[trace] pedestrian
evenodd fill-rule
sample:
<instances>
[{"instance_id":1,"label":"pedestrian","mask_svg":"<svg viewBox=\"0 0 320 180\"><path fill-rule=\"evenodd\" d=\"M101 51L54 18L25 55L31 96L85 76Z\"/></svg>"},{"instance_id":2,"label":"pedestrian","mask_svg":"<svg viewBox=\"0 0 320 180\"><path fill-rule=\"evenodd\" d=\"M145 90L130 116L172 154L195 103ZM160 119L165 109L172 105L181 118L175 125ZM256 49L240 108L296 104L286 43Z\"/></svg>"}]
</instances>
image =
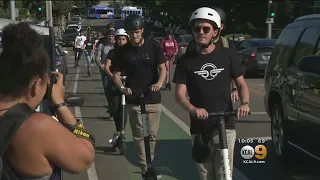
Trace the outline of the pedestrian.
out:
<instances>
[{"instance_id":1,"label":"pedestrian","mask_svg":"<svg viewBox=\"0 0 320 180\"><path fill-rule=\"evenodd\" d=\"M114 48L115 38L114 36L116 31L110 30L106 32L104 37L100 39L101 43L97 45L95 53L95 59L96 63L99 67L102 80L102 83L104 91L105 97L107 98L108 104L108 108L107 112L110 113L112 105L111 104L112 102L109 95L107 94L107 90L109 79L109 78L105 72L105 66L107 58L107 56L110 50ZM111 116L112 118L112 114L110 114Z\"/></svg>"},{"instance_id":2,"label":"pedestrian","mask_svg":"<svg viewBox=\"0 0 320 180\"><path fill-rule=\"evenodd\" d=\"M193 149L197 149L197 143L195 137L200 134L201 138L207 137L209 140L204 142L213 151L205 152L199 152L201 156L198 154L193 154L193 157L197 163L201 180L220 180L224 176L221 174L222 170L221 156L218 150L218 124L213 122L217 118L208 117L208 112L233 111L232 102L230 96L230 84L233 79L239 89L241 100L241 104L237 111L237 118L246 117L249 112L249 92L248 87L243 77L240 62L235 52L217 45L215 43L219 37L221 29L221 19L217 11L207 7L203 7L194 11L190 18L189 25L195 38L196 45L196 49L185 54L181 58L179 63L177 64L173 80L176 85L176 91L175 95L177 100L182 107L195 116L191 116L190 132L192 136ZM236 139L235 118L229 116L226 120L226 134L227 138L231 171L233 166L233 152ZM186 94L190 95L188 100Z\"/></svg>"},{"instance_id":3,"label":"pedestrian","mask_svg":"<svg viewBox=\"0 0 320 180\"><path fill-rule=\"evenodd\" d=\"M115 86L112 80L113 75L113 71L112 62L117 60L115 57L115 53L117 49L126 44L130 42L129 40L129 36L125 30L123 29L118 29L115 34L116 43L115 44L114 49L110 50L107 57L107 60L105 68L106 74L109 76L110 80L108 84L108 93L111 97L112 105L112 112L110 112L112 115L115 123L116 129L116 133L114 133L112 138L110 142L115 146L117 144L117 140L120 135L122 126L121 113L121 93L119 89Z\"/></svg>"},{"instance_id":4,"label":"pedestrian","mask_svg":"<svg viewBox=\"0 0 320 180\"><path fill-rule=\"evenodd\" d=\"M86 42L85 40L85 53L87 61L87 72L89 78L91 75L91 62L93 58L92 56L93 56L94 45L94 41L90 35L87 38Z\"/></svg>"},{"instance_id":5,"label":"pedestrian","mask_svg":"<svg viewBox=\"0 0 320 180\"><path fill-rule=\"evenodd\" d=\"M86 37L81 30L80 30L78 34L75 39L74 43L75 53L75 60L74 67L80 66L78 64L84 50L85 45Z\"/></svg>"},{"instance_id":6,"label":"pedestrian","mask_svg":"<svg viewBox=\"0 0 320 180\"><path fill-rule=\"evenodd\" d=\"M162 40L160 44L162 49L163 49L165 57L167 61L166 63L167 71L166 83L165 87L167 88L171 88L170 85L171 82L169 81L170 79L169 74L170 76L169 70L170 72L173 63L175 59L178 52L178 45L177 41L173 38L173 34L172 30L168 29L166 33L166 37Z\"/></svg>"},{"instance_id":7,"label":"pedestrian","mask_svg":"<svg viewBox=\"0 0 320 180\"><path fill-rule=\"evenodd\" d=\"M161 95L160 90L166 77L166 68L165 64L166 60L159 43L154 40L143 38L144 26L144 21L142 17L135 14L130 14L124 21L124 28L127 32L129 34L131 43L124 45L117 50L115 57L116 61L112 64L114 72L113 75L113 80L116 86L120 89L123 94L127 95L126 102L127 100L126 107L129 114L129 119L132 130L132 134L136 145L139 158L139 162L142 172L142 176L145 177L147 169L145 150L144 143L143 127L141 115L141 110L139 98L139 89L152 89L145 96L146 109L148 116L148 131L150 139L150 154L153 161L156 141L156 137L160 123L161 110L160 106L161 100ZM122 71L125 71L127 77L125 86L121 83L120 76Z\"/></svg>"}]
</instances>

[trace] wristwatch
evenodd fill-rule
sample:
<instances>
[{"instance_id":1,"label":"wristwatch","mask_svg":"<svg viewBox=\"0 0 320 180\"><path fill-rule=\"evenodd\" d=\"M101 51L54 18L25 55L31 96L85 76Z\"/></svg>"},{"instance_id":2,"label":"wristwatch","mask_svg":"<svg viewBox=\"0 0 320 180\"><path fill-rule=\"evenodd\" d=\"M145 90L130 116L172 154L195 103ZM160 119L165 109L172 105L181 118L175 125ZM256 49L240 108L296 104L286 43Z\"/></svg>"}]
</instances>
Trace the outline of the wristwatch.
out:
<instances>
[{"instance_id":1,"label":"wristwatch","mask_svg":"<svg viewBox=\"0 0 320 180\"><path fill-rule=\"evenodd\" d=\"M237 91L237 88L232 88L232 92Z\"/></svg>"},{"instance_id":2,"label":"wristwatch","mask_svg":"<svg viewBox=\"0 0 320 180\"><path fill-rule=\"evenodd\" d=\"M248 105L249 107L249 102L245 101L240 103L242 104L240 105Z\"/></svg>"},{"instance_id":3,"label":"wristwatch","mask_svg":"<svg viewBox=\"0 0 320 180\"><path fill-rule=\"evenodd\" d=\"M66 106L68 105L64 102L63 103L57 104L53 106L53 108L55 111L61 107Z\"/></svg>"}]
</instances>

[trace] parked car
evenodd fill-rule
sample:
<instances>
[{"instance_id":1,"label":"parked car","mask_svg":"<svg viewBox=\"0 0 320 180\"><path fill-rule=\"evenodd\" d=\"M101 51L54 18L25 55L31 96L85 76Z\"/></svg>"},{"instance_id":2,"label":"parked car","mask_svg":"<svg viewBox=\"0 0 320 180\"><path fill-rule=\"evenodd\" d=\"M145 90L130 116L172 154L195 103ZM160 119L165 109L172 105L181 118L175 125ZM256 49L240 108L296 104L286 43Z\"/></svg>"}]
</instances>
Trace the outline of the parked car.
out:
<instances>
[{"instance_id":1,"label":"parked car","mask_svg":"<svg viewBox=\"0 0 320 180\"><path fill-rule=\"evenodd\" d=\"M71 18L71 21L76 21L81 23L81 17L79 17L75 16Z\"/></svg>"},{"instance_id":2,"label":"parked car","mask_svg":"<svg viewBox=\"0 0 320 180\"><path fill-rule=\"evenodd\" d=\"M68 26L67 24L67 29L71 29L72 28L77 30L78 31L82 30L81 29L81 26L77 24L69 24Z\"/></svg>"},{"instance_id":3,"label":"parked car","mask_svg":"<svg viewBox=\"0 0 320 180\"><path fill-rule=\"evenodd\" d=\"M181 57L186 51L186 49L189 43L193 40L194 40L194 38L192 34L186 34L182 35L179 35L175 38L178 44L178 51L177 58Z\"/></svg>"},{"instance_id":4,"label":"parked car","mask_svg":"<svg viewBox=\"0 0 320 180\"><path fill-rule=\"evenodd\" d=\"M68 22L68 25L72 25L77 24L75 25L81 26L81 21L73 20L72 20Z\"/></svg>"},{"instance_id":5,"label":"parked car","mask_svg":"<svg viewBox=\"0 0 320 180\"><path fill-rule=\"evenodd\" d=\"M320 135L320 38L320 14L299 17L293 22L289 24L284 28L275 44L265 72L265 78L264 82L265 90L264 103L266 111L271 119L271 134L273 142L273 146L276 153L280 160L287 162L292 159L296 159L298 154L291 152L300 152L309 156L316 161L320 163L320 144L317 142Z\"/></svg>"},{"instance_id":6,"label":"parked car","mask_svg":"<svg viewBox=\"0 0 320 180\"><path fill-rule=\"evenodd\" d=\"M246 76L250 75L251 76L255 76L259 74L264 72L272 52L272 50L276 41L275 39L246 39L237 43L236 48L238 50L238 54L241 60L241 62L243 66L243 71L245 75Z\"/></svg>"},{"instance_id":7,"label":"parked car","mask_svg":"<svg viewBox=\"0 0 320 180\"><path fill-rule=\"evenodd\" d=\"M70 28L66 29L63 35L63 45L66 46L73 45L75 39L79 32L75 29L73 28Z\"/></svg>"}]
</instances>

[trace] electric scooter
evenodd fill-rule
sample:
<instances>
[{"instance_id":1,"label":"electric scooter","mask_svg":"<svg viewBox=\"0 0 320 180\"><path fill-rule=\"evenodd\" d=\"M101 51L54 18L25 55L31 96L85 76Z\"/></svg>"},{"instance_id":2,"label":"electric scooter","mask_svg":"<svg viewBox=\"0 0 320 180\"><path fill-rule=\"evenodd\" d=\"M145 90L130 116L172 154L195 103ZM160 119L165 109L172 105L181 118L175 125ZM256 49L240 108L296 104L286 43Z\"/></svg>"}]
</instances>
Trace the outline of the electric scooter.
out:
<instances>
[{"instance_id":1,"label":"electric scooter","mask_svg":"<svg viewBox=\"0 0 320 180\"><path fill-rule=\"evenodd\" d=\"M219 143L221 155L221 163L223 167L222 171L222 176L223 176L221 180L232 180L231 174L231 170L229 156L228 150L226 133L225 122L225 117L236 116L237 116L237 111L235 110L231 111L221 112L213 113L209 113L209 117L219 117ZM251 112L249 112L249 115L251 115Z\"/></svg>"},{"instance_id":2,"label":"electric scooter","mask_svg":"<svg viewBox=\"0 0 320 180\"><path fill-rule=\"evenodd\" d=\"M161 178L161 175L156 175L156 174L153 167L150 150L150 139L148 131L148 125L146 108L145 101L145 94L149 92L150 92L150 88L149 88L145 90L143 89L141 89L140 94L140 98L139 96L140 101L141 115L142 120L143 128L144 141L146 158L147 168L146 176L145 176L144 180L156 180Z\"/></svg>"},{"instance_id":3,"label":"electric scooter","mask_svg":"<svg viewBox=\"0 0 320 180\"><path fill-rule=\"evenodd\" d=\"M113 146L114 152L117 146L119 149L120 155L123 155L125 150L125 134L126 118L125 108L126 104L125 96L123 93L121 96L121 122L122 120L121 129L121 133L119 137L118 138L117 143ZM121 79L124 86L125 84L126 76L121 76Z\"/></svg>"}]
</instances>

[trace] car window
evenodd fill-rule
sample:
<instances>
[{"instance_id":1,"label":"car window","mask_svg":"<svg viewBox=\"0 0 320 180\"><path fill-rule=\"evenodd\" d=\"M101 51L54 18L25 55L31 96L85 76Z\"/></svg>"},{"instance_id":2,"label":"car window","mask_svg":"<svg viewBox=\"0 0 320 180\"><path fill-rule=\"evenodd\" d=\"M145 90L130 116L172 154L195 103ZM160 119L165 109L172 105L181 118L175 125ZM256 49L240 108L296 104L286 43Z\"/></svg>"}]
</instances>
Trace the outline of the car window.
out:
<instances>
[{"instance_id":1,"label":"car window","mask_svg":"<svg viewBox=\"0 0 320 180\"><path fill-rule=\"evenodd\" d=\"M77 33L78 31L76 29L72 28L69 28L65 30L65 33Z\"/></svg>"},{"instance_id":2,"label":"car window","mask_svg":"<svg viewBox=\"0 0 320 180\"><path fill-rule=\"evenodd\" d=\"M181 37L179 35L176 39L177 43L181 43L182 41Z\"/></svg>"},{"instance_id":3,"label":"car window","mask_svg":"<svg viewBox=\"0 0 320 180\"><path fill-rule=\"evenodd\" d=\"M183 42L185 43L189 43L193 40L193 36L182 36L183 38Z\"/></svg>"},{"instance_id":4,"label":"car window","mask_svg":"<svg viewBox=\"0 0 320 180\"><path fill-rule=\"evenodd\" d=\"M276 65L279 60L279 66L285 69L287 66L288 59L292 57L293 49L296 42L301 33L301 27L297 26L295 27L289 27L284 29L277 40L271 56L269 60L268 66L272 66Z\"/></svg>"},{"instance_id":5,"label":"car window","mask_svg":"<svg viewBox=\"0 0 320 180\"><path fill-rule=\"evenodd\" d=\"M248 41L244 40L240 42L239 42L236 47L238 51L239 50L242 50L251 48L251 45Z\"/></svg>"},{"instance_id":6,"label":"car window","mask_svg":"<svg viewBox=\"0 0 320 180\"><path fill-rule=\"evenodd\" d=\"M260 47L271 46L271 47L275 45L276 40L274 39L265 39L261 40L258 40L250 41L252 47Z\"/></svg>"},{"instance_id":7,"label":"car window","mask_svg":"<svg viewBox=\"0 0 320 180\"><path fill-rule=\"evenodd\" d=\"M291 64L295 65L298 64L301 58L305 56L311 55L313 54L313 50L315 46L316 41L318 38L320 31L320 29L318 28L309 28L305 30L301 37L299 42L297 42L297 46L296 44L294 55L291 61L290 62L290 66Z\"/></svg>"}]
</instances>

